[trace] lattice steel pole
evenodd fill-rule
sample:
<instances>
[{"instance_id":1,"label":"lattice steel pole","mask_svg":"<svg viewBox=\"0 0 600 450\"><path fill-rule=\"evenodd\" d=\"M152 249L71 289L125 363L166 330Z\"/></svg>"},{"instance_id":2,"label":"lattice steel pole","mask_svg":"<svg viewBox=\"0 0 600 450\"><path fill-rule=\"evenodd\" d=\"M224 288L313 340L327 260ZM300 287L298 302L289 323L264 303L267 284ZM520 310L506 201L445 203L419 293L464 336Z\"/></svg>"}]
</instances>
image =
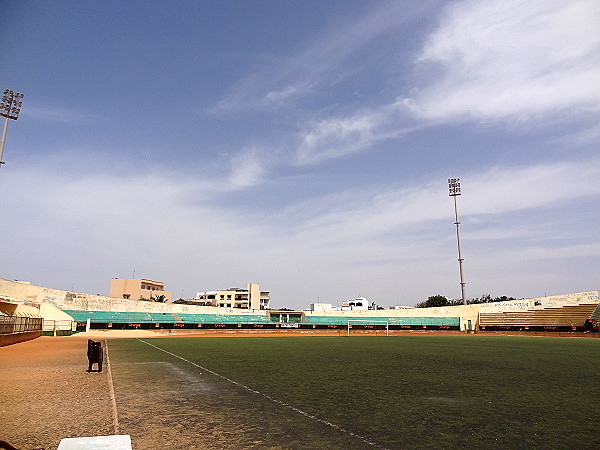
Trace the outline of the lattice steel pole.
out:
<instances>
[{"instance_id":1,"label":"lattice steel pole","mask_svg":"<svg viewBox=\"0 0 600 450\"><path fill-rule=\"evenodd\" d=\"M9 119L17 120L22 104L21 100L24 96L23 94L6 89L3 94L0 106L0 116L5 117L3 131L0 143L0 165L5 164L2 160L2 156L4 148L8 124Z\"/></svg>"},{"instance_id":2,"label":"lattice steel pole","mask_svg":"<svg viewBox=\"0 0 600 450\"><path fill-rule=\"evenodd\" d=\"M457 201L456 197L462 194L461 193L460 178L454 178L452 179L448 179L449 187L449 196L453 197L454 199L455 221L457 238L458 254L459 269L460 275L461 297L462 303L466 305L465 289L465 285L463 271L463 259L461 253L460 236L459 227L460 223L458 219Z\"/></svg>"}]
</instances>

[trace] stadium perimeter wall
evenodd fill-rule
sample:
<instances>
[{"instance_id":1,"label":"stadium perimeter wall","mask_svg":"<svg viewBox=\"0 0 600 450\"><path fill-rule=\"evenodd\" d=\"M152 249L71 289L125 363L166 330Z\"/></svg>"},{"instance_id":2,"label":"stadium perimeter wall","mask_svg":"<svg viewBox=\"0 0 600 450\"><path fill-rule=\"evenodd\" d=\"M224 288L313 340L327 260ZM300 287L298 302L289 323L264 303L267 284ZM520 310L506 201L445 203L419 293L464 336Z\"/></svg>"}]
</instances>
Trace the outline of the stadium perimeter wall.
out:
<instances>
[{"instance_id":1,"label":"stadium perimeter wall","mask_svg":"<svg viewBox=\"0 0 600 450\"><path fill-rule=\"evenodd\" d=\"M558 308L566 306L573 306L583 304L600 304L600 291L586 291L588 292L574 293L561 295L549 296L493 303L486 303L478 305L481 313L494 312L512 312L532 310L538 310L548 308Z\"/></svg>"},{"instance_id":2,"label":"stadium perimeter wall","mask_svg":"<svg viewBox=\"0 0 600 450\"><path fill-rule=\"evenodd\" d=\"M38 330L36 331L29 331L20 333L6 334L0 334L0 347L2 347L34 339L40 337L42 334L42 330Z\"/></svg>"},{"instance_id":3,"label":"stadium perimeter wall","mask_svg":"<svg viewBox=\"0 0 600 450\"><path fill-rule=\"evenodd\" d=\"M573 306L583 304L600 304L600 291L588 291L586 292L541 297L500 302L442 307L424 308L414 308L395 310L377 310L325 311L321 310L313 312L306 311L306 316L325 316L374 317L461 317L462 321L471 320L475 323L479 313L492 312L505 312L532 310L551 308L558 308L566 306Z\"/></svg>"},{"instance_id":4,"label":"stadium perimeter wall","mask_svg":"<svg viewBox=\"0 0 600 450\"><path fill-rule=\"evenodd\" d=\"M25 282L0 279L0 296L11 298L17 301L39 306L44 304L53 306L57 309L99 311L117 311L128 312L210 314L216 313L215 307L209 307L152 302L114 298L105 296L80 293L44 287ZM331 311L305 312L306 316L333 316L351 319L358 319L365 317L461 317L461 329L465 329L469 319L473 329L476 325L478 314L478 305L431 308L417 308L397 310L371 310ZM228 308L217 308L220 314L262 314L268 315L266 311L247 310ZM46 316L52 312L52 308L48 306L43 310L45 319L60 320L55 310L52 316Z\"/></svg>"},{"instance_id":5,"label":"stadium perimeter wall","mask_svg":"<svg viewBox=\"0 0 600 450\"><path fill-rule=\"evenodd\" d=\"M305 312L306 317L315 316L342 317L349 319L359 319L363 317L440 317L460 317L460 328L463 332L468 329L475 330L479 328L479 313L526 311L539 310L551 308L559 308L584 304L600 304L600 291L588 291L586 292L576 293L499 302L469 305L460 305L447 307L425 308L416 308L396 310L372 310L362 311L358 310L344 311L325 311Z\"/></svg>"},{"instance_id":6,"label":"stadium perimeter wall","mask_svg":"<svg viewBox=\"0 0 600 450\"><path fill-rule=\"evenodd\" d=\"M372 318L376 317L380 317L384 320L391 317L433 318L452 317L460 317L460 330L466 330L469 326L470 321L470 329L476 329L478 318L479 305L461 305L459 306L424 308L395 309L373 310L321 311L305 311L307 319L312 316L321 317L325 316L330 317L342 317L346 319L353 319L359 320L364 317Z\"/></svg>"},{"instance_id":7,"label":"stadium perimeter wall","mask_svg":"<svg viewBox=\"0 0 600 450\"><path fill-rule=\"evenodd\" d=\"M147 312L163 313L215 314L215 307L177 304L122 299L105 296L74 292L37 286L27 282L15 281L0 279L0 302L3 298L11 303L22 305L31 305L37 307L36 311L40 311L40 305L47 304L59 309L99 311ZM219 313L246 314L262 314L267 315L266 311L228 308L218 308ZM50 317L54 320L61 319L58 317ZM44 311L49 312L50 308Z\"/></svg>"},{"instance_id":8,"label":"stadium perimeter wall","mask_svg":"<svg viewBox=\"0 0 600 450\"><path fill-rule=\"evenodd\" d=\"M208 307L121 299L104 296L81 293L43 287L24 282L0 279L0 303L3 298L9 300L11 304L18 304L17 308L34 310L46 319L59 320L64 318L61 309L99 311L107 311L203 314L215 314L215 307ZM306 316L330 316L358 319L365 317L460 317L462 330L467 329L469 320L472 329L478 327L479 313L489 312L518 311L560 307L585 303L600 303L600 291L587 291L585 292L473 305L462 305L447 307L374 310L328 311L305 311ZM247 310L228 308L218 308L219 314L263 314L268 315L266 311Z\"/></svg>"}]
</instances>

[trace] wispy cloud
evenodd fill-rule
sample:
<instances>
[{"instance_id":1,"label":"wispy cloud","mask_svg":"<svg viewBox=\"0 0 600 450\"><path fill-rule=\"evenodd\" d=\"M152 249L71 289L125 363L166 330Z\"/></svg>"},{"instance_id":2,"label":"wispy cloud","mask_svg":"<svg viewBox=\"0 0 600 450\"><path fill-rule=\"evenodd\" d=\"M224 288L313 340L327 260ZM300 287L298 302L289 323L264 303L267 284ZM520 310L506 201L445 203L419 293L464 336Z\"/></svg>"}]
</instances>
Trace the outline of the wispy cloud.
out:
<instances>
[{"instance_id":1,"label":"wispy cloud","mask_svg":"<svg viewBox=\"0 0 600 450\"><path fill-rule=\"evenodd\" d=\"M537 2L468 0L451 4L442 16L439 27L428 37L421 52L415 59L415 67L420 77L409 96L353 113L328 117L307 124L301 134L295 157L298 164L311 164L366 150L382 140L436 124L470 121L523 121L543 117L551 121L566 119L589 121L585 114L600 111L600 37L598 30L600 19L600 5L592 0L576 2L555 1Z\"/></svg>"},{"instance_id":2,"label":"wispy cloud","mask_svg":"<svg viewBox=\"0 0 600 450\"><path fill-rule=\"evenodd\" d=\"M421 227L452 216L452 204L449 200L444 179L432 183L409 188L368 188L343 192L330 196L312 200L302 205L295 205L288 212L296 222L300 216L306 219L298 224L299 233L313 236L308 240L313 240L320 236L331 242L337 242L357 240L366 241L397 232L420 231ZM527 167L496 167L481 173L466 174L462 180L464 189L469 193L460 200L461 214L466 221L480 216L510 214L526 210L533 214L536 209L546 208L577 199L594 199L600 197L600 163L586 161L535 165Z\"/></svg>"},{"instance_id":3,"label":"wispy cloud","mask_svg":"<svg viewBox=\"0 0 600 450\"><path fill-rule=\"evenodd\" d=\"M525 2L513 0L466 0L448 2L379 2L374 6L354 6L366 13L347 22L348 15L328 19L328 28L288 47L288 53L274 54L265 46L261 56L218 102L212 112L232 114L226 130L214 129L221 154L212 158L210 144L201 149L202 169L187 163L187 170L172 172L168 165L180 157L179 153L155 166L157 158L140 159L126 147L131 143L116 141L123 150L108 156L97 147L71 148L68 152L46 151L20 166L17 160L0 178L6 196L2 235L7 237L0 268L5 276L46 278L31 281L69 289L73 280L87 292L105 292L111 276L129 276L132 269L193 295L197 289L234 286L255 280L273 292L278 305L304 307L319 295L324 302L362 294L389 305L400 295L410 305L430 294L447 293L449 282L458 292L453 204L447 193L446 174L423 158L413 158L414 173L406 174L410 188L388 178L366 176L360 186L336 177L323 189L309 167L379 146L383 151L388 141L443 124L499 123L503 129L531 121L542 126L556 120L579 125L566 131L590 144L599 137L596 117L600 107L600 6L596 0ZM584 159L571 141L572 155L560 154L566 160L550 162L486 166L483 157L461 169L464 195L459 199L469 287L475 295L492 288L507 289L497 294L523 295L551 280L564 292L597 288L583 284L594 278L598 264L574 265L583 275L565 281L563 258L598 258L597 205L600 194L600 159ZM32 100L23 111L23 116L70 125L96 120L81 111L35 105ZM293 176L311 187L301 192L275 188ZM247 129L252 129L252 142L239 143ZM452 131L473 138L466 126ZM387 155L373 164L386 164L393 159ZM460 152L478 151L467 144ZM348 164L342 170L361 170ZM256 191L269 198L264 203Z\"/></svg>"},{"instance_id":4,"label":"wispy cloud","mask_svg":"<svg viewBox=\"0 0 600 450\"><path fill-rule=\"evenodd\" d=\"M233 156L230 160L230 172L227 178L228 182L225 187L226 190L239 190L249 188L261 183L267 171L267 165L265 160L261 155L258 149L254 147L245 150Z\"/></svg>"},{"instance_id":5,"label":"wispy cloud","mask_svg":"<svg viewBox=\"0 0 600 450\"><path fill-rule=\"evenodd\" d=\"M429 36L417 61L422 67L423 73L431 72L430 82L423 85L415 97L414 110L421 118L448 121L470 119L487 121L509 119L524 120L541 115L558 113L572 115L600 111L600 36L598 29L600 22L600 5L596 0L527 2L516 0L478 1L469 0L452 4L441 18L441 26Z\"/></svg>"},{"instance_id":6,"label":"wispy cloud","mask_svg":"<svg viewBox=\"0 0 600 450\"><path fill-rule=\"evenodd\" d=\"M263 98L265 102L270 103L277 104L281 104L293 97L299 95L308 88L305 84L298 84L294 85L290 85L286 86L281 89L277 90L273 90L266 93Z\"/></svg>"},{"instance_id":7,"label":"wispy cloud","mask_svg":"<svg viewBox=\"0 0 600 450\"><path fill-rule=\"evenodd\" d=\"M267 109L285 107L296 101L331 88L331 84L339 81L356 70L356 59L348 66L347 60L381 37L427 12L431 7L430 2L425 1L407 8L400 2L384 1L357 19L344 24L338 23L307 41L304 47L293 53L286 55L274 55L271 63L262 63L263 69L250 73L233 86L211 111L216 112L230 112L248 108L257 109Z\"/></svg>"},{"instance_id":8,"label":"wispy cloud","mask_svg":"<svg viewBox=\"0 0 600 450\"><path fill-rule=\"evenodd\" d=\"M382 137L377 132L381 125L382 113L368 112L345 118L331 118L323 120L315 124L299 137L301 142L296 151L296 159L298 164L302 165L335 158L356 152L371 144Z\"/></svg>"},{"instance_id":9,"label":"wispy cloud","mask_svg":"<svg viewBox=\"0 0 600 450\"><path fill-rule=\"evenodd\" d=\"M23 108L22 116L35 119L59 123L66 124L79 124L91 121L93 117L87 113L74 109L52 106L52 107L26 103L27 108Z\"/></svg>"},{"instance_id":10,"label":"wispy cloud","mask_svg":"<svg viewBox=\"0 0 600 450\"><path fill-rule=\"evenodd\" d=\"M187 294L208 287L225 287L249 281L258 281L275 291L294 292L305 283L327 286L319 295L357 295L365 277L370 277L371 295L389 295L395 283L389 272L414 273L415 289L438 289L427 279L432 270L447 270L440 261L454 258L453 211L444 180L414 184L410 189L390 186L355 188L290 204L283 210L260 210L229 207L219 201L223 189L218 184L192 179L179 182L164 172L143 173L127 177L99 172L73 174L46 162L40 167L15 168L2 176L2 184L10 187L5 207L7 215L2 225L3 235L12 237L6 242L5 253L15 256L3 273L10 274L28 261L37 261L48 280L65 278L65 271L73 272L80 285L84 284L83 275L77 275L92 260L96 266L88 274L88 291L104 290L111 276L128 276L132 267L145 276L158 276L172 286L185 287ZM503 246L492 253L476 246L489 245L489 240L472 239L470 258L478 252L487 252L484 267L493 256L496 265L515 257L509 252L522 232L531 243L529 257L562 258L560 251L551 249L562 246L569 249L567 257L585 249L582 243L554 244L547 250L536 238L536 210L554 208L553 219L537 234L564 233L560 221L562 205L575 201L593 201L600 196L600 163L593 160L563 164L544 164L528 167L497 167L486 172L465 173L463 180L464 195L460 202L463 231L468 243L469 229L481 234L494 229L501 220L506 232ZM304 294L300 299L278 299L284 302L305 306L307 298ZM244 158L254 159L250 150L240 157L240 168L247 166ZM526 219L506 221L510 217L521 217L523 210L528 212ZM484 216L496 216L495 220L472 221ZM595 254L597 246L581 254ZM437 278L441 290L444 277ZM252 176L243 185L257 179ZM419 288L417 280L427 286Z\"/></svg>"},{"instance_id":11,"label":"wispy cloud","mask_svg":"<svg viewBox=\"0 0 600 450\"><path fill-rule=\"evenodd\" d=\"M580 244L551 246L537 246L533 245L529 247L524 247L519 250L519 259L522 261L549 260L594 257L600 257L600 242L588 242L584 244ZM500 257L510 258L510 252L514 250L504 250L497 253Z\"/></svg>"},{"instance_id":12,"label":"wispy cloud","mask_svg":"<svg viewBox=\"0 0 600 450\"><path fill-rule=\"evenodd\" d=\"M331 117L309 124L303 132L299 134L299 143L295 151L295 164L304 165L316 163L341 157L364 150L383 140L400 137L419 128L411 118L407 116L406 103L403 99L388 105L384 105L377 109L358 112L350 116L342 117Z\"/></svg>"}]
</instances>

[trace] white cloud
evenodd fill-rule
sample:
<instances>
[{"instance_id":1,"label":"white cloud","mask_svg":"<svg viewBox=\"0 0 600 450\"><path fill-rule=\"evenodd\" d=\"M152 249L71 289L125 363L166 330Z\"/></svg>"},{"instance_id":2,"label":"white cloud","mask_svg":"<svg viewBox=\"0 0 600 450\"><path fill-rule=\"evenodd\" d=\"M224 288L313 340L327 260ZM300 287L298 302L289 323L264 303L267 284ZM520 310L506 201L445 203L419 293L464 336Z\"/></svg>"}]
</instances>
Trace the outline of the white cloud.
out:
<instances>
[{"instance_id":1,"label":"white cloud","mask_svg":"<svg viewBox=\"0 0 600 450\"><path fill-rule=\"evenodd\" d=\"M267 170L265 161L261 158L260 153L256 148L251 148L234 155L230 160L230 172L228 176L228 182L225 186L225 190L237 190L249 188L261 183Z\"/></svg>"},{"instance_id":2,"label":"white cloud","mask_svg":"<svg viewBox=\"0 0 600 450\"><path fill-rule=\"evenodd\" d=\"M519 261L532 261L539 260L544 261L560 259L580 259L590 257L600 257L600 242L589 242L584 244L562 245L551 247L532 246L519 249ZM510 251L502 251L496 255L508 259L511 257Z\"/></svg>"},{"instance_id":3,"label":"white cloud","mask_svg":"<svg viewBox=\"0 0 600 450\"><path fill-rule=\"evenodd\" d=\"M453 216L452 203L448 195L445 180L441 179L417 188L383 189L379 191L374 189L354 190L319 199L313 199L303 205L295 205L287 212L295 218L300 216L306 219L299 226L300 234L312 241L317 236L323 236L328 242L364 241L401 230L405 232L417 233L424 224L430 224ZM587 161L583 163L557 163L518 168L504 167L494 168L482 173L466 174L462 181L464 195L458 200L462 219L484 215L510 214L521 211L532 211L575 199L588 199L600 197L600 164ZM314 216L310 211L318 211Z\"/></svg>"},{"instance_id":4,"label":"white cloud","mask_svg":"<svg viewBox=\"0 0 600 450\"><path fill-rule=\"evenodd\" d=\"M415 151L427 147L427 152L412 154L408 165L382 151L410 151L407 144L382 142L439 124L506 123L534 118L536 125L563 119L565 125L548 139L560 142L560 131L596 124L600 102L598 12L600 5L590 0L526 2L492 0L399 2L393 0L355 6L325 19L328 29L311 33L304 42L284 42L259 48L261 61L249 61L250 72L228 91L215 110L235 113L246 108L260 111L256 115L245 109L221 130L219 120L207 124L184 140L171 139L169 160L153 158L154 150L131 152L131 139L140 140L143 123L108 135L118 138L111 144L113 159L91 142L84 150L78 142L85 134L66 139L78 147L61 154L32 132L25 143L33 149L1 170L0 183L5 200L0 230L5 238L0 276L35 280L43 275L48 286L69 289L73 281L86 292L106 292L110 276L129 276L134 267L139 275L162 280L176 293L233 286L255 281L272 292L277 306L304 307L319 296L326 301L362 294L384 304L394 303L398 295L412 304L428 295L458 290L453 207L442 166L450 163L435 142L445 138L465 165L478 164L477 169L462 168L463 196L458 200L464 235L467 276L478 273L467 281L477 295L497 281L511 287L518 278L526 289L551 279L558 286L582 285L562 292L598 288L582 284L598 279L597 202L600 192L600 160L544 163L540 142L530 156L524 143L521 161L536 159L536 165L485 167L485 158L460 158L489 144L501 155L498 133L474 135L467 127L441 128L410 141ZM358 185L339 176L343 169L357 174L350 161L328 178L326 187L319 183L322 171L311 177L309 166L362 151L376 145L379 151ZM26 99L25 116L69 124L95 119L78 112L37 106ZM592 149L572 143L561 153L554 144L550 158L581 158ZM399 176L386 178L391 172L372 175L377 166L397 162ZM224 86L203 86L189 98L208 98ZM562 257L580 274L567 283ZM578 136L592 143L599 136L596 128ZM291 192L289 180L294 177L307 188ZM251 127L253 143L237 147ZM161 135L183 136L181 130L170 132L168 120ZM345 19L360 10L365 13L349 24ZM527 292L503 290L497 294L523 295ZM513 138L507 144L514 152L519 144ZM433 15L439 5L445 7L442 15ZM573 260L579 256L588 259L584 265ZM186 127L184 104L180 126ZM178 172L170 172L169 164L177 164ZM44 157L34 151L42 145ZM212 160L211 151L222 152Z\"/></svg>"},{"instance_id":5,"label":"white cloud","mask_svg":"<svg viewBox=\"0 0 600 450\"><path fill-rule=\"evenodd\" d=\"M392 189L388 187L355 189L289 206L283 216L290 225L286 241L289 250L293 249L302 273L309 265L317 278L324 272L340 283L339 289L354 286L368 285L373 294L390 298L398 291L402 297L415 290L439 291L452 296L452 291L445 291L454 279L456 250L453 203L447 192L446 179L428 183L414 183L413 187ZM524 295L538 282L542 283L560 270L562 259L583 258L597 254L598 245L593 243L587 248L587 237L573 234L574 228L583 233L583 223L591 220L590 211L580 212L581 217L571 217L566 206L575 203L594 205L600 195L600 172L598 160L522 167L497 167L484 172L468 173L462 178L463 194L459 199L460 218L462 222L463 252L468 270L470 295L476 295L493 290L499 294ZM581 285L594 269L588 265L580 269L579 284L567 279L561 283L553 282L558 292L589 288ZM517 288L511 284L510 279L521 277L526 272L531 281ZM502 284L498 279L498 267L502 267Z\"/></svg>"},{"instance_id":6,"label":"white cloud","mask_svg":"<svg viewBox=\"0 0 600 450\"><path fill-rule=\"evenodd\" d=\"M379 125L377 114L371 113L366 113L343 119L331 118L318 122L301 136L301 143L298 147L296 157L299 164L306 164L339 157L357 151L371 144L376 137L375 131Z\"/></svg>"},{"instance_id":7,"label":"white cloud","mask_svg":"<svg viewBox=\"0 0 600 450\"><path fill-rule=\"evenodd\" d=\"M272 63L261 62L261 70L252 72L238 82L219 102L213 112L229 112L245 108L269 109L274 106L282 107L299 98L306 98L323 88L330 89L332 85L356 70L357 61L353 58L349 65L348 60L367 46L391 31L398 29L415 18L429 11L430 2L422 1L407 8L402 2L384 1L354 20L343 24L335 21L326 29L309 39L299 50L286 55L275 55Z\"/></svg>"},{"instance_id":8,"label":"white cloud","mask_svg":"<svg viewBox=\"0 0 600 450\"><path fill-rule=\"evenodd\" d=\"M27 103L25 108L22 111L22 116L29 118L33 118L41 120L66 124L80 124L94 119L89 114L81 111L54 106L45 106Z\"/></svg>"},{"instance_id":9,"label":"white cloud","mask_svg":"<svg viewBox=\"0 0 600 450\"><path fill-rule=\"evenodd\" d=\"M351 114L328 117L310 124L301 135L295 158L298 164L310 164L341 157L367 149L381 140L392 138L441 122L525 120L544 117L550 120L587 120L590 113L600 112L600 32L600 4L592 0L574 2L553 0L544 2L470 0L451 4L441 18L440 26L430 35L415 62L418 69L424 74L410 96ZM414 119L421 120L420 126L414 125ZM593 136L592 131L582 136Z\"/></svg>"},{"instance_id":10,"label":"white cloud","mask_svg":"<svg viewBox=\"0 0 600 450\"><path fill-rule=\"evenodd\" d=\"M577 198L592 198L600 195L600 169L596 162L568 162L564 163L552 163L520 168L494 168L466 182L470 193L461 200L465 207L480 214L495 214L507 211L516 211L544 207L551 204Z\"/></svg>"},{"instance_id":11,"label":"white cloud","mask_svg":"<svg viewBox=\"0 0 600 450\"><path fill-rule=\"evenodd\" d=\"M227 287L256 281L275 293L280 306L306 306L311 296L301 288L319 287L315 295L334 300L363 293L377 301L395 303L398 281L394 273L411 274L411 287L402 287L402 296L414 297L420 292L435 293L454 280L454 262L453 206L447 192L445 179L425 184L413 183L413 188L361 188L291 204L283 211L235 209L217 201L223 192L217 183L182 182L167 174L150 173L127 177L104 174L71 174L48 163L38 169L14 166L2 175L1 183L6 195L1 231L7 238L0 270L6 278L31 279L36 272L44 275L49 286L70 289L72 281L87 292L106 291L111 276L129 276L133 267L140 276L162 279L178 296L182 287L188 294L204 288ZM519 168L499 167L484 173L465 174L460 205L466 239L470 228L481 232L505 219L506 245L478 262L483 269L491 264L509 264L515 244L510 238L527 231L527 239L536 237L536 228L529 228L539 208L555 208L557 217L537 234L562 234L560 204L600 197L599 161L584 162ZM532 260L538 257L557 258L597 254L597 246L584 252L583 243L551 243L545 251L543 238L527 253ZM468 223L483 215L496 215L497 220L484 221L475 228ZM466 240L473 249L490 245L481 239ZM521 211L529 211L527 220L507 220ZM569 250L564 254L552 248L559 246ZM475 249L467 255L474 258Z\"/></svg>"},{"instance_id":12,"label":"white cloud","mask_svg":"<svg viewBox=\"0 0 600 450\"><path fill-rule=\"evenodd\" d=\"M469 0L450 5L442 17L440 27L429 36L417 61L423 65L422 70L431 70L430 84L425 84L415 98L414 111L423 118L450 121L467 118L476 120L521 119L552 113L574 115L600 111L600 32L600 3L594 0L526 2L515 0L479 1Z\"/></svg>"},{"instance_id":13,"label":"white cloud","mask_svg":"<svg viewBox=\"0 0 600 450\"><path fill-rule=\"evenodd\" d=\"M399 137L417 129L405 115L405 101L398 101L388 105L382 106L376 110L362 111L347 117L330 117L311 124L299 135L300 142L295 151L295 162L299 165L306 165L334 159L358 152L370 147L380 141Z\"/></svg>"},{"instance_id":14,"label":"white cloud","mask_svg":"<svg viewBox=\"0 0 600 450\"><path fill-rule=\"evenodd\" d=\"M7 214L1 229L12 241L4 249L13 256L2 266L5 273L22 264L44 266L43 274L50 279L59 280L71 273L79 273L93 261L95 267L87 269L87 274L80 273L77 281L80 286L87 284L89 291L103 290L111 276L128 276L132 268L137 268L140 276L165 278L174 285L180 276L190 283L200 282L198 274L213 273L226 262L217 255L235 254L237 249L244 247L251 253L257 252L260 239L253 230L252 221L240 219L239 214L213 204L220 187L201 182L183 181L164 173L150 173L126 177L104 174L71 174L51 167L20 169L13 166L13 171L3 174L3 185L10 186L11 199L6 203ZM236 263L231 263L232 273L236 273L235 265L244 258L236 258Z\"/></svg>"},{"instance_id":15,"label":"white cloud","mask_svg":"<svg viewBox=\"0 0 600 450\"><path fill-rule=\"evenodd\" d=\"M563 141L570 142L582 143L595 142L600 140L600 121L597 121L596 123L587 128L572 135L567 136L563 138Z\"/></svg>"}]
</instances>

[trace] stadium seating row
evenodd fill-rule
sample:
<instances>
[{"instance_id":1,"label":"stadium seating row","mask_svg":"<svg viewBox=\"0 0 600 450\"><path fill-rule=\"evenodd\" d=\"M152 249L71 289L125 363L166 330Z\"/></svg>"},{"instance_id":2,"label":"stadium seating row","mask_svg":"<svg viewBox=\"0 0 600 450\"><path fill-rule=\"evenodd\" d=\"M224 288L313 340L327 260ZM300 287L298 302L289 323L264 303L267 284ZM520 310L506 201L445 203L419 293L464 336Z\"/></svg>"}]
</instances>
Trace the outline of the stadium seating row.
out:
<instances>
[{"instance_id":1,"label":"stadium seating row","mask_svg":"<svg viewBox=\"0 0 600 450\"><path fill-rule=\"evenodd\" d=\"M172 313L125 312L74 310L63 310L77 322L84 323L89 319L94 323L150 323L173 324L269 324L274 322L265 314L194 314ZM349 320L360 320L366 323L388 321L390 326L417 326L458 327L460 323L460 317L364 317L334 316L306 316L306 323L310 325L325 325L346 326ZM289 321L296 323L300 320Z\"/></svg>"},{"instance_id":2,"label":"stadium seating row","mask_svg":"<svg viewBox=\"0 0 600 450\"><path fill-rule=\"evenodd\" d=\"M68 314L77 322L86 322L88 318L95 323L171 323L196 324L200 323L207 324L240 324L263 323L269 323L266 315L250 314L200 314L166 313L125 312L101 311L63 310Z\"/></svg>"},{"instance_id":3,"label":"stadium seating row","mask_svg":"<svg viewBox=\"0 0 600 450\"><path fill-rule=\"evenodd\" d=\"M590 318L598 322L600 322L600 303L593 314L592 314Z\"/></svg>"},{"instance_id":4,"label":"stadium seating row","mask_svg":"<svg viewBox=\"0 0 600 450\"><path fill-rule=\"evenodd\" d=\"M337 316L306 316L306 323L321 325L347 325L348 320L360 320L365 322L377 322L388 321L390 326L400 325L401 326L447 326L458 327L460 324L460 317L359 317Z\"/></svg>"},{"instance_id":5,"label":"stadium seating row","mask_svg":"<svg viewBox=\"0 0 600 450\"><path fill-rule=\"evenodd\" d=\"M559 308L552 308L536 310L517 311L490 313L481 312L479 322L482 327L491 326L527 327L525 326L540 327L582 327L587 319L591 317L599 307L595 304L589 304L587 305L566 306Z\"/></svg>"}]
</instances>

